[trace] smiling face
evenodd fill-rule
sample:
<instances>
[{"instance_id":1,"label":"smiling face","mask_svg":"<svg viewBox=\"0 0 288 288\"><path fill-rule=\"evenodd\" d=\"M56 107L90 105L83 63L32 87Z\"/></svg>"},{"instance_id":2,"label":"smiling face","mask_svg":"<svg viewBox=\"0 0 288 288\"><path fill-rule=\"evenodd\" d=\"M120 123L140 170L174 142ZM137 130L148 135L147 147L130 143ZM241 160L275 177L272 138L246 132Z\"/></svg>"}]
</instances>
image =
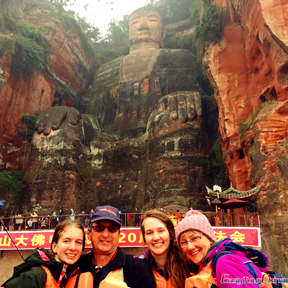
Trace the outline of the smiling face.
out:
<instances>
[{"instance_id":1,"label":"smiling face","mask_svg":"<svg viewBox=\"0 0 288 288\"><path fill-rule=\"evenodd\" d=\"M156 218L152 217L146 217L142 223L144 230L145 241L151 253L154 257L161 256L169 254L168 253L170 242L170 237L169 232L166 226L163 222Z\"/></svg>"},{"instance_id":2,"label":"smiling face","mask_svg":"<svg viewBox=\"0 0 288 288\"><path fill-rule=\"evenodd\" d=\"M84 235L82 230L79 228L72 225L68 226L67 225L61 233L59 238L57 242L52 243L52 250L54 254L56 261L68 264L70 265L75 263L80 257L82 252L83 246L83 239Z\"/></svg>"},{"instance_id":3,"label":"smiling face","mask_svg":"<svg viewBox=\"0 0 288 288\"><path fill-rule=\"evenodd\" d=\"M212 242L204 235L197 231L190 230L185 232L181 234L179 240L179 244L185 255L187 260L190 261L199 266L202 261L207 254L207 253L211 246Z\"/></svg>"},{"instance_id":4,"label":"smiling face","mask_svg":"<svg viewBox=\"0 0 288 288\"><path fill-rule=\"evenodd\" d=\"M115 222L107 220L103 220L105 221L97 221L92 223L91 226L91 231L89 231L88 235L89 239L92 243L95 254L100 255L113 255L117 249L118 244L120 235L120 226L115 223Z\"/></svg>"}]
</instances>

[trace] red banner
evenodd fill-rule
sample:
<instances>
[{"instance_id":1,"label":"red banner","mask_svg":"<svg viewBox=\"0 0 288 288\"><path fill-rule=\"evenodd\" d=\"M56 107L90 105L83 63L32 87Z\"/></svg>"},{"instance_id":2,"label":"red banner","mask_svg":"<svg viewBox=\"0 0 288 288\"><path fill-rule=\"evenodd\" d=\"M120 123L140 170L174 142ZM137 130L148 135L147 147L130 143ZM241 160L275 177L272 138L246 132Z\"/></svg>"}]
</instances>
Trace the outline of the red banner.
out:
<instances>
[{"instance_id":1,"label":"red banner","mask_svg":"<svg viewBox=\"0 0 288 288\"><path fill-rule=\"evenodd\" d=\"M33 249L37 247L44 248L49 248L54 230L36 230L32 231L14 231L8 232L13 240L13 242L5 231L0 231L0 250L16 250L15 246L22 250L24 249L29 250ZM221 240L228 237L234 241L246 246L252 246L261 247L260 228L236 227L213 227L215 232L217 241ZM145 245L143 239L140 228L121 228L119 242L119 247L141 247ZM91 248L91 243L86 237L86 248Z\"/></svg>"}]
</instances>

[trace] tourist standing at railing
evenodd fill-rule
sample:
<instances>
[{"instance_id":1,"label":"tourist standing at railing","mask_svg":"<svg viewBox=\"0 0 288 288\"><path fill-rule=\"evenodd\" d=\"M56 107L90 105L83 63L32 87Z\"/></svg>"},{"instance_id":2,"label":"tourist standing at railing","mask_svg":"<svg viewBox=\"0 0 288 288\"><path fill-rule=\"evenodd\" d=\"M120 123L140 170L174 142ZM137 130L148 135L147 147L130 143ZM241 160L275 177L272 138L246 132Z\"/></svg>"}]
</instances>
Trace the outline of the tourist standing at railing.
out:
<instances>
[{"instance_id":1,"label":"tourist standing at railing","mask_svg":"<svg viewBox=\"0 0 288 288\"><path fill-rule=\"evenodd\" d=\"M61 208L59 210L59 222L61 222L65 220L66 219L65 215L65 211Z\"/></svg>"},{"instance_id":2,"label":"tourist standing at railing","mask_svg":"<svg viewBox=\"0 0 288 288\"><path fill-rule=\"evenodd\" d=\"M80 277L79 282L81 281L81 277L79 274L79 267L77 262L79 259L84 249L85 241L85 234L84 229L78 222L67 220L58 224L53 235L51 246L51 252L45 249L35 249L30 256L26 258L24 262L15 268L13 276L4 283L1 287L10 288L51 288L74 287L77 277Z\"/></svg>"},{"instance_id":3,"label":"tourist standing at railing","mask_svg":"<svg viewBox=\"0 0 288 288\"><path fill-rule=\"evenodd\" d=\"M144 240L149 250L145 254L145 258L153 273L156 281L157 288L179 288L184 287L185 279L189 274L188 268L185 263L184 256L181 250L177 245L175 241L175 232L173 224L168 216L160 211L156 210L150 210L144 214L141 225L141 229Z\"/></svg>"},{"instance_id":4,"label":"tourist standing at railing","mask_svg":"<svg viewBox=\"0 0 288 288\"><path fill-rule=\"evenodd\" d=\"M38 215L36 211L34 211L36 210L32 211L32 213L30 213L31 218L32 216L31 222L32 220L32 229L38 229Z\"/></svg>"},{"instance_id":5,"label":"tourist standing at railing","mask_svg":"<svg viewBox=\"0 0 288 288\"><path fill-rule=\"evenodd\" d=\"M140 212L141 214L140 208L139 210L136 206L135 211L135 213L134 218L135 216L134 221L134 226L138 227L139 226L140 226L141 215Z\"/></svg>"},{"instance_id":6,"label":"tourist standing at railing","mask_svg":"<svg viewBox=\"0 0 288 288\"><path fill-rule=\"evenodd\" d=\"M80 222L83 227L85 227L86 215L84 210L83 209L79 215Z\"/></svg>"},{"instance_id":7,"label":"tourist standing at railing","mask_svg":"<svg viewBox=\"0 0 288 288\"><path fill-rule=\"evenodd\" d=\"M24 219L23 218L21 214L22 213L18 213L15 217L15 230L23 230Z\"/></svg>"},{"instance_id":8,"label":"tourist standing at railing","mask_svg":"<svg viewBox=\"0 0 288 288\"><path fill-rule=\"evenodd\" d=\"M47 229L48 227L48 218L45 216L44 216L40 218L40 225L41 229Z\"/></svg>"},{"instance_id":9,"label":"tourist standing at railing","mask_svg":"<svg viewBox=\"0 0 288 288\"><path fill-rule=\"evenodd\" d=\"M57 213L55 209L52 213L52 216L50 218L50 228L55 228L58 222L57 215Z\"/></svg>"},{"instance_id":10,"label":"tourist standing at railing","mask_svg":"<svg viewBox=\"0 0 288 288\"><path fill-rule=\"evenodd\" d=\"M213 230L206 216L198 211L192 209L186 213L183 220L179 222L176 228L176 238L181 248L185 254L187 260L191 267L192 276L186 279L185 288L189 288L196 287L200 288L204 287L235 288L242 287L251 288L268 287L272 288L271 283L261 283L257 284L258 281L264 280L262 272L266 272L268 263L266 256L259 251L251 249L249 250L227 238L219 242L215 242L216 238ZM257 257L261 268L251 261ZM239 278L238 282L234 280Z\"/></svg>"},{"instance_id":11,"label":"tourist standing at railing","mask_svg":"<svg viewBox=\"0 0 288 288\"><path fill-rule=\"evenodd\" d=\"M182 214L178 209L174 215L177 220L177 224L182 218Z\"/></svg>"},{"instance_id":12,"label":"tourist standing at railing","mask_svg":"<svg viewBox=\"0 0 288 288\"><path fill-rule=\"evenodd\" d=\"M75 219L75 212L73 208L71 208L70 211L70 218L69 216L70 220L74 221Z\"/></svg>"}]
</instances>

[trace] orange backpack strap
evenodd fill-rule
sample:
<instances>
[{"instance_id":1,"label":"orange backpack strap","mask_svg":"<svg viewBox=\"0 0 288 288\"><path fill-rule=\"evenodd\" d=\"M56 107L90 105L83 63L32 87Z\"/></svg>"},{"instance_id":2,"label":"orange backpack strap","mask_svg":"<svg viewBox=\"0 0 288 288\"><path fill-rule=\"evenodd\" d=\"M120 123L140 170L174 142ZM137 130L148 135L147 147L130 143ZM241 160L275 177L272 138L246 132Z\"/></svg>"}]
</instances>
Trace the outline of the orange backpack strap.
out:
<instances>
[{"instance_id":1,"label":"orange backpack strap","mask_svg":"<svg viewBox=\"0 0 288 288\"><path fill-rule=\"evenodd\" d=\"M46 266L42 265L41 264L41 268L45 271L46 275L46 279L45 288L59 288L59 286L56 281L54 277L50 271Z\"/></svg>"},{"instance_id":2,"label":"orange backpack strap","mask_svg":"<svg viewBox=\"0 0 288 288\"><path fill-rule=\"evenodd\" d=\"M120 269L119 269L109 272L107 276L100 282L99 288L129 288L126 283L125 281L124 283L123 267Z\"/></svg>"},{"instance_id":3,"label":"orange backpack strap","mask_svg":"<svg viewBox=\"0 0 288 288\"><path fill-rule=\"evenodd\" d=\"M76 274L74 276L70 277L65 287L66 288L88 288L93 287L93 277L92 273L88 272L84 272L86 273Z\"/></svg>"},{"instance_id":4,"label":"orange backpack strap","mask_svg":"<svg viewBox=\"0 0 288 288\"><path fill-rule=\"evenodd\" d=\"M172 288L174 287L171 277L167 280L166 280L164 276L163 276L158 272L154 269L153 268L153 272L152 270L155 279L156 285L157 288Z\"/></svg>"},{"instance_id":5,"label":"orange backpack strap","mask_svg":"<svg viewBox=\"0 0 288 288\"><path fill-rule=\"evenodd\" d=\"M211 261L201 269L198 274L195 275L190 277L185 280L185 288L190 288L194 287L201 288L207 288L218 286L216 281L213 276L213 272L211 264Z\"/></svg>"}]
</instances>

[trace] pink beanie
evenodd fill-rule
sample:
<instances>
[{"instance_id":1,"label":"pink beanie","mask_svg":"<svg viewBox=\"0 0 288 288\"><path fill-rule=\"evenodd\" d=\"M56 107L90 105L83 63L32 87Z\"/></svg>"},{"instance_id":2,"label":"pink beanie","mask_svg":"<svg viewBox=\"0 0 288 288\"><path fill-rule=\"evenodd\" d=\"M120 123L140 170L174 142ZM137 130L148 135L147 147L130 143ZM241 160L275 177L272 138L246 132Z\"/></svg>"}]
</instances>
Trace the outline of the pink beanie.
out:
<instances>
[{"instance_id":1,"label":"pink beanie","mask_svg":"<svg viewBox=\"0 0 288 288\"><path fill-rule=\"evenodd\" d=\"M214 232L210 223L206 216L200 212L196 210L190 209L186 214L182 221L179 222L175 229L176 237L177 241L179 241L179 238L182 233L187 231L190 230L196 230L203 233L206 236L211 240L216 241L216 238Z\"/></svg>"}]
</instances>

